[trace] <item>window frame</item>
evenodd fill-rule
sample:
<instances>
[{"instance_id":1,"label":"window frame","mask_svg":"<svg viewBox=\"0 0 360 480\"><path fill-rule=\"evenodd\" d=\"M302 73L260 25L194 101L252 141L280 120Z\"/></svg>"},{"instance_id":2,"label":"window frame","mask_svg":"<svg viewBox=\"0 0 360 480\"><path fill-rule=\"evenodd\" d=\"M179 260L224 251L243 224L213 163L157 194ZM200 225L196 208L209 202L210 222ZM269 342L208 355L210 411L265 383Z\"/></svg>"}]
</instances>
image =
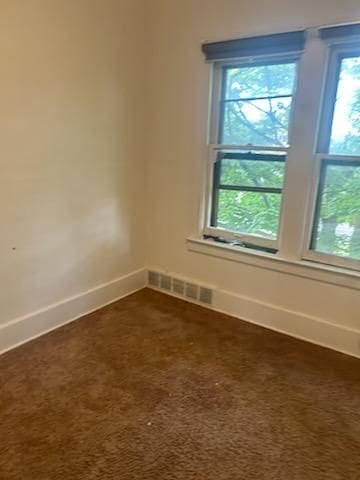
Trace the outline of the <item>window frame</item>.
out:
<instances>
[{"instance_id":1,"label":"window frame","mask_svg":"<svg viewBox=\"0 0 360 480\"><path fill-rule=\"evenodd\" d=\"M356 42L336 42L328 44L328 56L327 63L324 74L324 86L321 103L316 149L314 156L314 174L312 186L310 194L305 231L305 240L302 257L305 260L327 265L359 271L360 269L360 260L352 258L338 256L318 251L312 248L313 238L318 212L321 207L321 201L322 177L324 166L333 162L340 165L342 164L347 165L352 162L356 163L360 163L360 156L332 154L329 153L338 86L340 80L341 64L343 59L355 57L360 57L360 39Z\"/></svg>"},{"instance_id":2,"label":"window frame","mask_svg":"<svg viewBox=\"0 0 360 480\"><path fill-rule=\"evenodd\" d=\"M295 101L299 74L299 63L302 57L297 53L282 54L284 53L251 57L247 57L231 60L214 62L212 70L211 92L210 121L208 151L208 163L207 186L205 205L205 226L202 233L206 236L219 237L245 246L249 245L275 253L279 251L279 243L282 230L284 195L285 184L286 180L287 158L291 143ZM243 233L212 226L212 209L214 193L215 169L218 154L220 150L232 151L242 153L255 152L282 153L286 156L284 170L284 181L281 195L278 230L276 239L270 239L258 235ZM230 68L252 67L264 65L286 64L287 63L294 63L296 68L294 86L292 94L292 102L290 111L288 133L288 146L267 146L255 145L223 144L219 143L221 138L223 120L224 100L226 84L226 70Z\"/></svg>"}]
</instances>

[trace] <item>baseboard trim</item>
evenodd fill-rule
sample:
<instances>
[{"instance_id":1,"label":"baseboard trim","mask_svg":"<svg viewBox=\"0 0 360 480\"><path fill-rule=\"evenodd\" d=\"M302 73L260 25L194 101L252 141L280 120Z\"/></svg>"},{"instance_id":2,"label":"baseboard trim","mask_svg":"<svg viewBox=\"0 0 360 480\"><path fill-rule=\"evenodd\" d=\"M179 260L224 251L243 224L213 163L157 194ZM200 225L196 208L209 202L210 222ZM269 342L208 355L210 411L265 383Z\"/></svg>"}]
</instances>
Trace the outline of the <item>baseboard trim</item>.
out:
<instances>
[{"instance_id":1,"label":"baseboard trim","mask_svg":"<svg viewBox=\"0 0 360 480\"><path fill-rule=\"evenodd\" d=\"M131 294L145 287L147 282L147 273L146 269L140 269L128 274L64 300L27 315L17 318L3 325L0 325L0 354L1 354L49 332L75 320L81 317Z\"/></svg>"},{"instance_id":2,"label":"baseboard trim","mask_svg":"<svg viewBox=\"0 0 360 480\"><path fill-rule=\"evenodd\" d=\"M344 326L328 322L326 320L295 311L286 309L281 306L267 303L229 291L213 288L213 301L212 305L203 304L186 297L180 296L168 290L156 288L148 285L148 287L183 300L200 305L205 308L209 308L216 311L227 314L256 325L270 329L289 336L293 337L358 358L360 358L360 330L354 329ZM203 282L193 279L185 279L192 283L201 285ZM161 271L155 267L154 271ZM179 277L175 273L174 277Z\"/></svg>"},{"instance_id":3,"label":"baseboard trim","mask_svg":"<svg viewBox=\"0 0 360 480\"><path fill-rule=\"evenodd\" d=\"M360 359L360 330L353 329L348 327L335 324L319 318L307 315L303 313L285 309L280 306L269 304L250 298L222 290L217 290L214 295L214 300L213 309L220 312L225 313L251 323L312 343L316 345L334 350Z\"/></svg>"},{"instance_id":4,"label":"baseboard trim","mask_svg":"<svg viewBox=\"0 0 360 480\"><path fill-rule=\"evenodd\" d=\"M166 290L155 289L167 294L240 319L320 346L332 349L345 354L360 358L360 330L350 328L328 322L322 319L291 310L285 309L280 306L262 302L255 299L224 290L214 288L213 304L209 306L175 294ZM147 269L140 269L121 277L27 315L20 317L0 326L0 355L12 349L62 326L131 294L147 286L147 273ZM200 284L203 282L193 279L188 279L191 283Z\"/></svg>"}]
</instances>

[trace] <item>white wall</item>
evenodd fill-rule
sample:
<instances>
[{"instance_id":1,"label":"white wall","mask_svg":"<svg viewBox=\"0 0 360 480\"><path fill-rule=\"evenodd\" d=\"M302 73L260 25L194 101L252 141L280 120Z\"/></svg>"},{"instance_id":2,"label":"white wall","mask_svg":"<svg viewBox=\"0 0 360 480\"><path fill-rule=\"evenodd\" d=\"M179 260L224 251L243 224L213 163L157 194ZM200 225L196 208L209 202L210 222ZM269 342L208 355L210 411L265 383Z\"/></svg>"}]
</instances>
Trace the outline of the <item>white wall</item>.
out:
<instances>
[{"instance_id":1,"label":"white wall","mask_svg":"<svg viewBox=\"0 0 360 480\"><path fill-rule=\"evenodd\" d=\"M189 277L256 302L274 305L282 309L284 322L296 318L285 311L298 312L301 320L306 315L359 330L360 295L358 291L189 252L184 239L199 231L199 213L206 148L209 70L200 51L201 41L283 30L304 26L360 19L360 4L355 0L206 0L0 0L0 179L1 234L0 239L0 351L40 333L143 284L144 276L130 274L148 265ZM246 315L235 307L234 314Z\"/></svg>"},{"instance_id":2,"label":"white wall","mask_svg":"<svg viewBox=\"0 0 360 480\"><path fill-rule=\"evenodd\" d=\"M144 265L142 231L144 194L143 149L143 111L139 93L143 87L143 60L139 54L143 46L144 12L141 0L0 0L0 230L0 324L8 322L138 269Z\"/></svg>"},{"instance_id":3,"label":"white wall","mask_svg":"<svg viewBox=\"0 0 360 480\"><path fill-rule=\"evenodd\" d=\"M304 26L318 25L360 20L360 4L358 0L194 0L156 0L149 5L148 20L153 26L151 31L152 45L152 97L149 109L151 113L148 143L150 147L151 159L148 165L148 195L149 217L147 264L152 266L212 284L221 289L262 302L354 329L360 329L360 298L359 291L331 285L190 252L186 248L185 238L198 231L199 209L203 178L203 164L206 154L209 67L205 63L199 46L203 40L223 39L262 33L271 33Z\"/></svg>"}]
</instances>

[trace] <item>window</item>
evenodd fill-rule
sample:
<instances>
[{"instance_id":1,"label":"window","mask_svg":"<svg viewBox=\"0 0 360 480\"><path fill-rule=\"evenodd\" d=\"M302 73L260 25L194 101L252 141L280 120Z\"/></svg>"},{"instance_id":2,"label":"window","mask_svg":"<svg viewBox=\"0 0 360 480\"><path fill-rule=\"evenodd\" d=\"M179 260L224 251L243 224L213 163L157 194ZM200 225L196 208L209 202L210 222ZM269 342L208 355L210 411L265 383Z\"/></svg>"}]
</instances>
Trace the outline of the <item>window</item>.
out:
<instances>
[{"instance_id":1,"label":"window","mask_svg":"<svg viewBox=\"0 0 360 480\"><path fill-rule=\"evenodd\" d=\"M287 258L302 259L360 270L360 25L354 25L313 29L307 33L303 31L206 44L202 48L213 67L212 109L211 114L209 180L204 235L242 247L260 249ZM291 231L298 220L297 234ZM307 127L307 137L300 135ZM321 93L323 79L326 87Z\"/></svg>"},{"instance_id":2,"label":"window","mask_svg":"<svg viewBox=\"0 0 360 480\"><path fill-rule=\"evenodd\" d=\"M354 51L343 46L332 49L327 78L327 85L324 98L328 102L324 106L319 143L320 155L319 154L320 169L310 249L319 256L313 258L342 266L351 266L356 267L360 259L360 49Z\"/></svg>"},{"instance_id":3,"label":"window","mask_svg":"<svg viewBox=\"0 0 360 480\"><path fill-rule=\"evenodd\" d=\"M213 175L213 196L211 216L211 226L223 230L223 234L228 236L235 235L262 245L266 248L277 248L277 241L280 222L282 194L287 151L289 146L289 135L293 98L295 92L297 64L295 58L258 63L240 63L236 65L219 65L219 74L221 79L218 121L215 127L219 141L215 161ZM258 237L251 240L251 236Z\"/></svg>"}]
</instances>

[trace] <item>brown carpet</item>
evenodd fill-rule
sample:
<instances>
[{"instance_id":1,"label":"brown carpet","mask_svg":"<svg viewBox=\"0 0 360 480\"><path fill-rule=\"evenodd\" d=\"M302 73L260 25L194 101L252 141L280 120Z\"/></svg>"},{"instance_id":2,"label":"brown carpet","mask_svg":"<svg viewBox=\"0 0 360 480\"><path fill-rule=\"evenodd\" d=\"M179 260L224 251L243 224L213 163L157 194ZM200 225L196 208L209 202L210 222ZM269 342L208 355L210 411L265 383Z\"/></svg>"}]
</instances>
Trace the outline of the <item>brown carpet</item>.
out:
<instances>
[{"instance_id":1,"label":"brown carpet","mask_svg":"<svg viewBox=\"0 0 360 480\"><path fill-rule=\"evenodd\" d=\"M79 479L204 480L360 480L360 364L358 360L301 342L149 290L144 290L0 357L1 392L0 397L0 480L75 480Z\"/></svg>"}]
</instances>

